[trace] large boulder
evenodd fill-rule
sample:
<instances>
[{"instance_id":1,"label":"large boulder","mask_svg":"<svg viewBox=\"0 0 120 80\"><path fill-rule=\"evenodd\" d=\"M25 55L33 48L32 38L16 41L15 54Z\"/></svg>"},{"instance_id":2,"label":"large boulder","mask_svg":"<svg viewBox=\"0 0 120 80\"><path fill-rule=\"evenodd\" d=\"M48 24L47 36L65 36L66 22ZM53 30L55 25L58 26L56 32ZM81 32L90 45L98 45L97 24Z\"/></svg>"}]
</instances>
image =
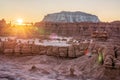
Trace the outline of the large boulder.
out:
<instances>
[{"instance_id":1,"label":"large boulder","mask_svg":"<svg viewBox=\"0 0 120 80\"><path fill-rule=\"evenodd\" d=\"M22 45L16 45L14 49L14 55L18 55L17 56L21 55L21 53Z\"/></svg>"},{"instance_id":2,"label":"large boulder","mask_svg":"<svg viewBox=\"0 0 120 80\"><path fill-rule=\"evenodd\" d=\"M59 47L55 46L53 46L52 50L53 56L58 56L56 57L60 56L59 51Z\"/></svg>"},{"instance_id":3,"label":"large boulder","mask_svg":"<svg viewBox=\"0 0 120 80\"><path fill-rule=\"evenodd\" d=\"M98 52L98 50L101 46L99 44L95 44L93 50L92 48L92 53L95 54L99 53Z\"/></svg>"},{"instance_id":4,"label":"large boulder","mask_svg":"<svg viewBox=\"0 0 120 80\"><path fill-rule=\"evenodd\" d=\"M54 47L50 46L47 46L46 49L46 54L50 56L53 56L52 48Z\"/></svg>"},{"instance_id":5,"label":"large boulder","mask_svg":"<svg viewBox=\"0 0 120 80\"><path fill-rule=\"evenodd\" d=\"M40 45L39 48L40 50L39 54L42 55L44 54L44 56L47 52L46 46Z\"/></svg>"},{"instance_id":6,"label":"large boulder","mask_svg":"<svg viewBox=\"0 0 120 80\"><path fill-rule=\"evenodd\" d=\"M114 57L111 55L107 55L104 61L104 66L107 68L113 68L113 61Z\"/></svg>"},{"instance_id":7,"label":"large boulder","mask_svg":"<svg viewBox=\"0 0 120 80\"><path fill-rule=\"evenodd\" d=\"M3 47L4 49L3 53L6 55L13 55L14 51L14 46L15 48L16 43L12 41L5 41L7 42L3 42Z\"/></svg>"},{"instance_id":8,"label":"large boulder","mask_svg":"<svg viewBox=\"0 0 120 80\"><path fill-rule=\"evenodd\" d=\"M33 55L39 54L40 50L39 45L31 45L32 49L31 51Z\"/></svg>"},{"instance_id":9,"label":"large boulder","mask_svg":"<svg viewBox=\"0 0 120 80\"><path fill-rule=\"evenodd\" d=\"M59 47L59 51L60 57L67 57L68 53L68 47Z\"/></svg>"},{"instance_id":10,"label":"large boulder","mask_svg":"<svg viewBox=\"0 0 120 80\"><path fill-rule=\"evenodd\" d=\"M75 52L74 46L69 46L68 49L68 57L71 58L75 58L76 57Z\"/></svg>"},{"instance_id":11,"label":"large boulder","mask_svg":"<svg viewBox=\"0 0 120 80\"><path fill-rule=\"evenodd\" d=\"M32 55L31 51L31 47L29 45L25 44L22 46L22 47L21 51L22 55Z\"/></svg>"},{"instance_id":12,"label":"large boulder","mask_svg":"<svg viewBox=\"0 0 120 80\"><path fill-rule=\"evenodd\" d=\"M16 43L15 42L7 41L5 42L3 42L4 48L7 49L5 48L9 49L13 49L15 47Z\"/></svg>"},{"instance_id":13,"label":"large boulder","mask_svg":"<svg viewBox=\"0 0 120 80\"><path fill-rule=\"evenodd\" d=\"M2 46L4 46L2 41L1 43L0 41L0 54L2 54L4 49L4 47Z\"/></svg>"},{"instance_id":14,"label":"large boulder","mask_svg":"<svg viewBox=\"0 0 120 80\"><path fill-rule=\"evenodd\" d=\"M114 59L114 65L115 63L114 67L117 69L120 69L120 60L118 59Z\"/></svg>"},{"instance_id":15,"label":"large boulder","mask_svg":"<svg viewBox=\"0 0 120 80\"><path fill-rule=\"evenodd\" d=\"M80 50L79 45L74 45L75 55L77 57L83 56L84 55L84 51Z\"/></svg>"},{"instance_id":16,"label":"large boulder","mask_svg":"<svg viewBox=\"0 0 120 80\"><path fill-rule=\"evenodd\" d=\"M12 49L4 49L4 54L10 56L8 55L13 55L14 50Z\"/></svg>"}]
</instances>

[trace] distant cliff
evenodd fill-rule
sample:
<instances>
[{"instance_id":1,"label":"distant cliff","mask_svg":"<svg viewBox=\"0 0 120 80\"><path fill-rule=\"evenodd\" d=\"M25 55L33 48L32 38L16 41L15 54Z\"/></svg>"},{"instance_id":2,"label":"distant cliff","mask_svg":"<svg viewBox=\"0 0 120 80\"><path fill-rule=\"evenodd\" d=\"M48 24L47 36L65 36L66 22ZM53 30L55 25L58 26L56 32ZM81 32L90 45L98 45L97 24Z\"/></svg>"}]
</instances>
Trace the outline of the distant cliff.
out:
<instances>
[{"instance_id":1,"label":"distant cliff","mask_svg":"<svg viewBox=\"0 0 120 80\"><path fill-rule=\"evenodd\" d=\"M76 12L71 12L63 11L59 13L57 13L49 14L44 17L43 21L46 22L67 22L71 23L78 22L96 22L94 23L99 22L100 22L99 18L97 16L90 14L78 11Z\"/></svg>"},{"instance_id":2,"label":"distant cliff","mask_svg":"<svg viewBox=\"0 0 120 80\"><path fill-rule=\"evenodd\" d=\"M87 38L92 36L90 35L96 31L101 32L102 32L106 31L108 34L110 39L111 38L116 37L120 39L120 24L114 23L107 23L103 22L95 23L90 22L88 23L89 22L74 23L60 23L44 22L39 22L34 25L39 28L41 31L40 35L41 33L42 35L44 31L44 34L48 35L52 33L55 33L60 36L64 36L75 37L85 37Z\"/></svg>"}]
</instances>

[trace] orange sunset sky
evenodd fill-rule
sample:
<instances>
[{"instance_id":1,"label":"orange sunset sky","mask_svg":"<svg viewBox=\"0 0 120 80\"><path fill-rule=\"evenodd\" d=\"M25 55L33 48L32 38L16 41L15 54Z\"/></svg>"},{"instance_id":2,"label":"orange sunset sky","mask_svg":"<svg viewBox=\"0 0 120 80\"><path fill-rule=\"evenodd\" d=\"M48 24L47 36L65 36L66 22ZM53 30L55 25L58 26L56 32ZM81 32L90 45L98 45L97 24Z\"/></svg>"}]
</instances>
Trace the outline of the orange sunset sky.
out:
<instances>
[{"instance_id":1,"label":"orange sunset sky","mask_svg":"<svg viewBox=\"0 0 120 80\"><path fill-rule=\"evenodd\" d=\"M63 11L80 11L92 14L97 15L101 21L110 22L116 20L120 20L120 0L0 0L0 19L4 18L7 22L12 21L16 21L16 19L21 18L26 22L38 22L42 20L44 16L50 13L53 13Z\"/></svg>"}]
</instances>

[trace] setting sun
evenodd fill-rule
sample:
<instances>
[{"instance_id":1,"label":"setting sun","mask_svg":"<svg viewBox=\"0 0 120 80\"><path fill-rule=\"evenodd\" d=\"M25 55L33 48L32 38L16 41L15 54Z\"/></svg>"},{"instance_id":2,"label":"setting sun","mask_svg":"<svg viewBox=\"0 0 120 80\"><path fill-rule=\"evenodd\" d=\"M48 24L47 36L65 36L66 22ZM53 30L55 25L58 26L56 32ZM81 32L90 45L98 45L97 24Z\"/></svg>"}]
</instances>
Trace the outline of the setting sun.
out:
<instances>
[{"instance_id":1,"label":"setting sun","mask_svg":"<svg viewBox=\"0 0 120 80\"><path fill-rule=\"evenodd\" d=\"M17 23L18 25L22 25L23 23L23 19L17 19Z\"/></svg>"}]
</instances>

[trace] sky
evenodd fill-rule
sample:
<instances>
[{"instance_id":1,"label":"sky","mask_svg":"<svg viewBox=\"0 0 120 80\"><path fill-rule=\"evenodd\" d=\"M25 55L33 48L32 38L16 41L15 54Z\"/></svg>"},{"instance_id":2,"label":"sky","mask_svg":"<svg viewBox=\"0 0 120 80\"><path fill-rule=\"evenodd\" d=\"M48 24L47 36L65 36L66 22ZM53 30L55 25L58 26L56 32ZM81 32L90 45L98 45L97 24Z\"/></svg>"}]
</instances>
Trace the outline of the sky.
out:
<instances>
[{"instance_id":1,"label":"sky","mask_svg":"<svg viewBox=\"0 0 120 80\"><path fill-rule=\"evenodd\" d=\"M52 13L54 13L62 11L80 11L92 14L97 15L101 21L106 22L110 22L116 20L120 20L120 0L0 0L0 19L4 18L7 22L11 21L12 22L16 21L18 18L22 18L25 22L39 22L43 19L45 15Z\"/></svg>"}]
</instances>

